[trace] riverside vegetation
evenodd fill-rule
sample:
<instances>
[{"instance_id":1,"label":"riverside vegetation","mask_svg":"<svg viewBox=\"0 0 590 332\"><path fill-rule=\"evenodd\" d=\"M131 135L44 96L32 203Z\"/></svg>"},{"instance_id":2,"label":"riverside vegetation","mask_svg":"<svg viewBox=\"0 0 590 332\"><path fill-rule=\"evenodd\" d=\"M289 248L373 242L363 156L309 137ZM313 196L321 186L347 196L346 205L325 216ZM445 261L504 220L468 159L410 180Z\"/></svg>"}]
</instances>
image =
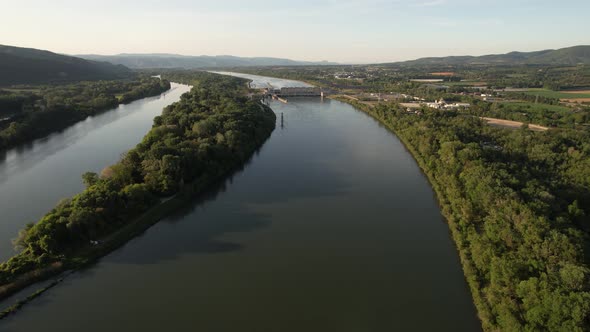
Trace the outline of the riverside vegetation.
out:
<instances>
[{"instance_id":1,"label":"riverside vegetation","mask_svg":"<svg viewBox=\"0 0 590 332\"><path fill-rule=\"evenodd\" d=\"M332 91L352 96L359 100L376 102L378 93L388 100L395 99L399 102L413 102L415 97L430 101L443 99L449 102L462 102L472 104L468 111L473 115L519 121L550 127L570 128L590 131L590 95L583 92L590 87L590 65L564 65L552 62L538 65L499 63L482 64L454 63L440 64L395 63L393 64L315 67L276 67L242 68L238 71L254 74L300 80L323 87L326 92ZM580 49L586 50L590 47L568 49L574 58ZM416 82L416 79L432 80L437 82ZM370 92L376 96L368 96Z\"/></svg>"},{"instance_id":2,"label":"riverside vegetation","mask_svg":"<svg viewBox=\"0 0 590 332\"><path fill-rule=\"evenodd\" d=\"M267 106L247 98L246 80L202 72L183 73L182 80L193 85L192 90L182 96L179 101L165 108L161 116L155 117L152 129L137 146L126 153L118 163L104 169L101 174L87 173L82 176L87 188L81 193L61 202L36 223L27 225L20 233L14 244L21 248L20 253L0 265L0 285L10 285L28 275L37 276L30 279L42 279L45 271L50 275L68 268L76 268L113 249L141 230L147 228L166 213L161 207L185 194L198 192L208 184L221 178L233 169L242 165L269 136L275 125L275 115ZM163 200L175 194L175 199Z\"/></svg>"},{"instance_id":3,"label":"riverside vegetation","mask_svg":"<svg viewBox=\"0 0 590 332\"><path fill-rule=\"evenodd\" d=\"M418 73L429 73L441 69L408 67L394 73L368 67L348 69L365 78L344 80L331 78L330 73L342 72L343 68L276 69L256 69L247 71L256 74L303 80L337 91L394 91L433 100L437 98L473 103L471 109L454 111L431 110L423 106L417 114L407 111L395 102L365 103L347 98L335 97L371 115L392 130L404 143L429 179L435 191L459 252L465 275L485 331L530 331L547 330L582 331L590 329L590 280L589 276L590 232L590 139L590 109L581 104L573 108L562 106L558 99L515 92L506 92L506 97L520 102L487 102L461 94L474 91L466 88L453 86L443 89L408 81ZM550 125L553 129L543 132L531 132L525 126L520 130L501 129L486 125L478 116L492 116ZM560 86L582 88L589 82L586 67L577 68L581 75L564 75ZM489 73L499 73L503 69L497 66L473 68L473 77ZM532 86L546 86L546 79L536 82L524 74L520 79ZM517 71L532 71L526 67L514 66L509 68L510 75ZM555 75L542 77L553 80Z\"/></svg>"},{"instance_id":4,"label":"riverside vegetation","mask_svg":"<svg viewBox=\"0 0 590 332\"><path fill-rule=\"evenodd\" d=\"M516 103L491 103L472 99L472 110L438 111L422 108L419 114L408 113L395 103L380 103L371 105L346 98L340 99L370 114L391 129L405 144L429 179L436 192L459 252L465 275L485 330L527 331L550 330L581 331L590 329L590 284L588 255L590 251L590 158L590 132L587 128L589 110L581 107L574 111L560 105L559 100L514 92L507 95L523 101ZM483 114L542 123L555 127L547 132L531 132L525 126L520 130L508 130L489 126L477 118ZM442 91L411 82L397 82L396 87L417 96L462 101L452 88ZM300 74L302 69L271 72L257 70L249 71L258 74L302 79L317 84L322 84L315 74ZM367 80L363 84L374 84Z\"/></svg>"},{"instance_id":5,"label":"riverside vegetation","mask_svg":"<svg viewBox=\"0 0 590 332\"><path fill-rule=\"evenodd\" d=\"M590 329L590 290L588 262L585 258L590 227L589 211L584 210L590 203L590 135L586 132L568 129L540 132L500 129L488 126L478 119L452 111L425 111L423 115L409 114L393 104L381 104L373 107L346 99L345 101L370 114L391 129L403 141L433 185L459 252L465 275L471 290L484 329L490 331L535 331L546 330L581 331Z\"/></svg>"},{"instance_id":6,"label":"riverside vegetation","mask_svg":"<svg viewBox=\"0 0 590 332\"><path fill-rule=\"evenodd\" d=\"M54 131L63 129L81 120L105 110L113 108L122 103L128 103L135 100L157 95L171 88L168 81L155 78L145 77L133 80L125 80L82 82L64 85L22 86L12 89L0 89L0 151L44 136Z\"/></svg>"}]
</instances>

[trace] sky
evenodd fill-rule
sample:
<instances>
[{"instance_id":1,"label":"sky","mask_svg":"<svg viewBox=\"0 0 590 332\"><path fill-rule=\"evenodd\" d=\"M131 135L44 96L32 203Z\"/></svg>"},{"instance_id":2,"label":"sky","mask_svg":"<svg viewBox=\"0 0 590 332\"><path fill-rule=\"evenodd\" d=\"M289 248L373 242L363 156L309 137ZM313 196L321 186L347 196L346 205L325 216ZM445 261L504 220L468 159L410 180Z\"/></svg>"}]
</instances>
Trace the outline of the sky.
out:
<instances>
[{"instance_id":1,"label":"sky","mask_svg":"<svg viewBox=\"0 0 590 332\"><path fill-rule=\"evenodd\" d=\"M103 0L97 1L69 0L0 0L0 44L44 49L66 54L171 53L189 55L221 55L282 57L298 60L316 61L325 60L346 63L371 63L399 61L431 56L496 54L512 51L530 51L590 44L590 0L387 0L280 0L274 1L252 0Z\"/></svg>"}]
</instances>

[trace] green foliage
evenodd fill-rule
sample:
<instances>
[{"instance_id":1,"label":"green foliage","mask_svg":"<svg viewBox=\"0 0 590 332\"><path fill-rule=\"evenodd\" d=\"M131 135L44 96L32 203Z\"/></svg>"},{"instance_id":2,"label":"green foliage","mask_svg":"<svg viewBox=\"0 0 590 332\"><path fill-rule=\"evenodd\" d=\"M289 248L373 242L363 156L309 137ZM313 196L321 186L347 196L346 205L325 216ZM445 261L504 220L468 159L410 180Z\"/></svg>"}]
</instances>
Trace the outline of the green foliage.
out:
<instances>
[{"instance_id":1,"label":"green foliage","mask_svg":"<svg viewBox=\"0 0 590 332\"><path fill-rule=\"evenodd\" d=\"M96 184L99 180L99 175L93 172L87 172L82 175L83 182L87 188L92 186Z\"/></svg>"},{"instance_id":2,"label":"green foliage","mask_svg":"<svg viewBox=\"0 0 590 332\"><path fill-rule=\"evenodd\" d=\"M478 115L537 124L552 127L563 127L573 128L578 124L590 123L590 112L586 111L573 112L568 108L563 106L546 104L538 104L531 102L500 102L492 104L488 109L481 109L480 104L475 104L471 111Z\"/></svg>"},{"instance_id":3,"label":"green foliage","mask_svg":"<svg viewBox=\"0 0 590 332\"><path fill-rule=\"evenodd\" d=\"M568 89L587 90L590 85L590 67L586 65L573 66L537 65L508 65L504 64L472 65L459 64L451 66L431 65L426 66L395 64L376 65L310 67L292 68L252 68L240 70L254 74L306 81L324 87L325 92L338 91L363 101L368 92L388 95L390 101L394 99L398 102L432 101L442 99L448 102L465 102L471 105L464 113L482 117L490 117L516 121L550 127L590 130L590 107L583 103L574 104L561 102L559 98L571 98L585 96L581 94L570 94L541 88L546 85L557 90ZM437 84L426 84L410 81L415 78L441 79L445 81ZM447 72L450 76L436 76L436 72ZM348 79L335 78L350 75L354 78ZM527 89L503 89L507 87L518 87Z\"/></svg>"},{"instance_id":4,"label":"green foliage","mask_svg":"<svg viewBox=\"0 0 590 332\"><path fill-rule=\"evenodd\" d=\"M136 80L100 81L96 82L80 82L75 84L51 86L41 86L34 90L0 91L0 151L64 128L87 117L108 109L116 107L120 103L124 103L149 96L157 95L169 89L171 84L167 81L154 78L144 78Z\"/></svg>"},{"instance_id":5,"label":"green foliage","mask_svg":"<svg viewBox=\"0 0 590 332\"><path fill-rule=\"evenodd\" d=\"M485 330L496 331L581 331L590 329L590 271L582 249L588 242L590 222L586 209L590 206L590 168L582 166L590 162L590 134L574 130L552 130L545 132L533 132L526 130L506 130L487 126L475 118L462 116L455 112L427 111L422 115L409 114L392 106L380 105L374 107L353 103L378 119L395 131L413 154L435 188L461 257L465 275L469 284Z\"/></svg>"},{"instance_id":6,"label":"green foliage","mask_svg":"<svg viewBox=\"0 0 590 332\"><path fill-rule=\"evenodd\" d=\"M538 96L540 97L558 99L564 99L585 98L590 98L590 93L573 93L574 91L566 93L567 92L554 91L547 89L531 89L524 92L525 94L536 97Z\"/></svg>"},{"instance_id":7,"label":"green foliage","mask_svg":"<svg viewBox=\"0 0 590 332\"><path fill-rule=\"evenodd\" d=\"M0 85L52 83L80 81L85 80L109 80L134 77L134 73L127 67L115 65L107 62L103 62L91 61L76 57L58 54L43 50L0 45Z\"/></svg>"},{"instance_id":8,"label":"green foliage","mask_svg":"<svg viewBox=\"0 0 590 332\"><path fill-rule=\"evenodd\" d=\"M0 283L12 280L15 276L53 261L67 259L96 239L104 239L131 222L152 207L159 203L162 198L177 193L184 184L204 178L216 179L242 164L269 136L275 125L275 115L268 107L244 97L245 80L202 72L178 74L177 79L192 82L195 86L190 92L183 95L179 101L167 107L161 116L155 119L153 127L140 144L124 155L120 162L105 169L100 176L94 173L84 173L83 179L87 187L83 192L59 204L37 222L20 232L16 243L23 251L0 266ZM195 133L192 128L203 120L209 125L206 131Z\"/></svg>"}]
</instances>

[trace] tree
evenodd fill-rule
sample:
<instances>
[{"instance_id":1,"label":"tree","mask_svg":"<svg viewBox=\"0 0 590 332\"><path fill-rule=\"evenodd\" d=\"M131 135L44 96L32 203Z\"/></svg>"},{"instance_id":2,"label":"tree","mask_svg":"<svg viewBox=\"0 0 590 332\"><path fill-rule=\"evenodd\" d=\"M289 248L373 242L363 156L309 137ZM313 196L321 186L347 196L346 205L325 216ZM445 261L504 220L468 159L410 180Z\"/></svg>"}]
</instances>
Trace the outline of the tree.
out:
<instances>
[{"instance_id":1,"label":"tree","mask_svg":"<svg viewBox=\"0 0 590 332\"><path fill-rule=\"evenodd\" d=\"M83 182L87 188L94 185L99 181L99 175L93 172L87 172L82 175Z\"/></svg>"}]
</instances>

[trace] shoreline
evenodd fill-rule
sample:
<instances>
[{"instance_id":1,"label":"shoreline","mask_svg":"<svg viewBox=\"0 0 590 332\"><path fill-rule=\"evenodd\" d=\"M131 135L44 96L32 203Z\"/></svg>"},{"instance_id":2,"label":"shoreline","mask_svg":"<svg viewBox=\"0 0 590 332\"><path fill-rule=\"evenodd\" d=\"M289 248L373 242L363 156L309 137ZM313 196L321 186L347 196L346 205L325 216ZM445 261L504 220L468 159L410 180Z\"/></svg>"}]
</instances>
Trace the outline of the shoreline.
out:
<instances>
[{"instance_id":1,"label":"shoreline","mask_svg":"<svg viewBox=\"0 0 590 332\"><path fill-rule=\"evenodd\" d=\"M5 308L0 308L0 321L5 318L15 313L26 304L60 283L70 274L96 263L100 259L122 247L128 242L142 234L154 225L174 212L190 203L194 197L205 193L215 185L226 181L228 177L246 165L262 145L252 152L249 157L243 162L219 171L215 176L203 176L192 183L186 184L178 193L163 200L138 217L132 222L101 240L101 244L97 246L88 246L80 249L78 253L68 260L64 261L53 262L49 266L30 271L20 276L11 283L0 285L0 302L36 284L53 278L58 277L47 286L38 289L23 299L17 299L16 303ZM62 276L65 271L72 271L66 275Z\"/></svg>"},{"instance_id":2,"label":"shoreline","mask_svg":"<svg viewBox=\"0 0 590 332\"><path fill-rule=\"evenodd\" d=\"M466 271L473 270L473 263L468 257L472 254L463 246L461 246L461 235L458 229L458 226L452 216L451 207L444 196L440 185L432 174L427 171L423 160L417 157L418 155L415 150L405 139L397 133L393 127L375 113L372 105L366 104L342 94L326 95L325 98L342 102L352 106L353 108L366 114L382 125L390 132L397 137L407 151L416 163L421 172L425 177L434 192L441 215L448 226L449 232L458 255L464 279L472 296L472 304L474 305L477 316L481 324L482 330L486 330L487 324L485 318L493 316L489 308L484 306L483 295L479 292L480 286L476 279L467 275ZM321 85L314 82L308 82L298 81L314 86L321 87ZM260 76L255 74L243 73L247 75Z\"/></svg>"},{"instance_id":3,"label":"shoreline","mask_svg":"<svg viewBox=\"0 0 590 332\"><path fill-rule=\"evenodd\" d=\"M164 211L169 212L176 204L185 203L177 201L182 194L180 191L179 193L151 208L132 222L109 236L108 239L100 239L101 244L98 246L81 248L79 253L70 260L54 262L49 266L30 271L18 277L15 281L0 286L0 301L5 299L29 287L52 278L60 275L68 269L76 271L89 265L119 248L127 242L140 235L160 220ZM18 300L16 304L0 312L0 320L13 313L22 307L19 303L24 302L28 302L33 299L29 296L24 300ZM32 293L34 294L46 291L50 288L45 287Z\"/></svg>"},{"instance_id":4,"label":"shoreline","mask_svg":"<svg viewBox=\"0 0 590 332\"><path fill-rule=\"evenodd\" d=\"M61 282L68 275L83 268L95 263L101 258L118 249L134 238L142 234L156 223L172 214L192 201L197 196L207 192L214 185L225 181L235 172L243 168L270 137L275 128L276 116L269 106L260 104L262 113L267 112L275 119L272 127L260 137L254 139L254 145L245 147L240 153L241 156L236 158L231 162L207 173L202 174L189 183L182 183L175 194L162 198L144 212L131 219L128 223L99 239L92 245L86 245L63 253L62 258L44 263L39 262L39 267L14 276L6 280L5 284L0 284L0 302L39 283L58 276L56 280L52 281L49 285L36 290L24 298L17 299L16 303L0 311L0 320L16 312L24 305ZM4 264L21 255L17 254L3 263ZM64 271L71 271L64 275Z\"/></svg>"},{"instance_id":5,"label":"shoreline","mask_svg":"<svg viewBox=\"0 0 590 332\"><path fill-rule=\"evenodd\" d=\"M118 109L122 105L127 105L137 101L162 95L172 90L171 84L167 89L160 91L155 94L148 94L139 98L123 102L119 101L117 105L108 107L103 109L97 109L91 114L81 117L76 117L66 120L61 126L57 126L46 130L40 130L41 135L36 135L29 139L26 139L0 148L0 153L6 153L12 150L20 148L34 143L35 141L44 139L57 132L63 131L76 124L83 121L89 117L97 116Z\"/></svg>"},{"instance_id":6,"label":"shoreline","mask_svg":"<svg viewBox=\"0 0 590 332\"><path fill-rule=\"evenodd\" d=\"M473 264L469 258L470 254L465 248L461 246L461 236L457 228L457 225L451 216L451 212L446 199L442 193L441 186L431 174L426 171L423 160L418 158L415 149L386 122L377 115L373 113L369 105L362 104L350 99L333 96L336 98L329 98L335 100L351 105L356 109L368 115L382 125L389 131L396 136L415 161L421 171L425 176L435 194L438 205L439 205L441 214L448 226L450 234L459 257L464 278L468 286L472 296L472 301L477 313L478 318L482 324L482 328L486 331L483 317L493 316L490 311L483 307L483 303L482 294L479 292L480 286L473 277L468 277L465 272L469 270L473 270Z\"/></svg>"}]
</instances>

